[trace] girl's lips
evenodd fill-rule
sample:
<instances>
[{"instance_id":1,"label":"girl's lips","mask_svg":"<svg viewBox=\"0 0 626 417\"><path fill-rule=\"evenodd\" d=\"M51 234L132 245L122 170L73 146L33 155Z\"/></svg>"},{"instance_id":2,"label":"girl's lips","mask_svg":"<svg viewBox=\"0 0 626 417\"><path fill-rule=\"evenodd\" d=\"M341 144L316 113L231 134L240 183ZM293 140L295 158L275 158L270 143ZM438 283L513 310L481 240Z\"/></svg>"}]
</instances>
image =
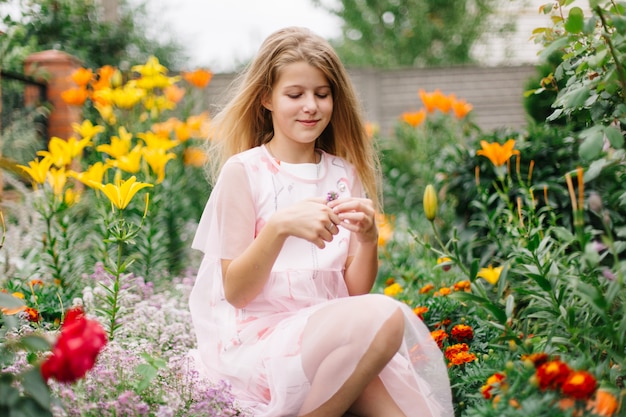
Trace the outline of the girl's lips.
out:
<instances>
[{"instance_id":1,"label":"girl's lips","mask_svg":"<svg viewBox=\"0 0 626 417\"><path fill-rule=\"evenodd\" d=\"M300 123L306 126L314 126L320 121L318 120L299 120L299 124Z\"/></svg>"}]
</instances>

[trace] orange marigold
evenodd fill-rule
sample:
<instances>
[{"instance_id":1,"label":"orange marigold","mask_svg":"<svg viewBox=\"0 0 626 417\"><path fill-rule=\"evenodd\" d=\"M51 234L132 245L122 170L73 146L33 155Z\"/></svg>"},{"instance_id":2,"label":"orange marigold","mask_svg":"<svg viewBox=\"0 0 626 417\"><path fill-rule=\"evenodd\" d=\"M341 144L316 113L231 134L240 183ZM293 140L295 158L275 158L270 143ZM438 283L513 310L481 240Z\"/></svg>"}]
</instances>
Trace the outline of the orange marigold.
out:
<instances>
[{"instance_id":1,"label":"orange marigold","mask_svg":"<svg viewBox=\"0 0 626 417\"><path fill-rule=\"evenodd\" d=\"M451 293L451 289L448 287L443 287L439 289L437 293L438 294L442 296L446 296L450 294Z\"/></svg>"},{"instance_id":2,"label":"orange marigold","mask_svg":"<svg viewBox=\"0 0 626 417\"><path fill-rule=\"evenodd\" d=\"M29 307L27 307L24 311L26 314L26 319L31 322L35 322L35 323L40 321L40 316L39 312L35 308Z\"/></svg>"},{"instance_id":3,"label":"orange marigold","mask_svg":"<svg viewBox=\"0 0 626 417\"><path fill-rule=\"evenodd\" d=\"M434 289L434 285L429 283L429 284L424 285L419 291L420 294L425 294L433 290Z\"/></svg>"},{"instance_id":4,"label":"orange marigold","mask_svg":"<svg viewBox=\"0 0 626 417\"><path fill-rule=\"evenodd\" d=\"M423 315L427 312L428 312L428 307L422 306L418 306L414 308L413 311L419 318L423 320L424 319Z\"/></svg>"},{"instance_id":5,"label":"orange marigold","mask_svg":"<svg viewBox=\"0 0 626 417\"><path fill-rule=\"evenodd\" d=\"M570 367L565 363L559 360L553 360L540 365L537 369L536 374L540 388L544 390L548 388L555 389L560 388L563 383L572 371Z\"/></svg>"},{"instance_id":6,"label":"orange marigold","mask_svg":"<svg viewBox=\"0 0 626 417\"><path fill-rule=\"evenodd\" d=\"M443 348L443 343L448 337L448 335L445 330L441 329L439 329L431 332L432 337L440 348Z\"/></svg>"},{"instance_id":7,"label":"orange marigold","mask_svg":"<svg viewBox=\"0 0 626 417\"><path fill-rule=\"evenodd\" d=\"M521 360L524 361L530 361L536 367L540 366L541 365L549 360L549 356L547 353L541 352L540 353L524 354L521 356Z\"/></svg>"},{"instance_id":8,"label":"orange marigold","mask_svg":"<svg viewBox=\"0 0 626 417\"><path fill-rule=\"evenodd\" d=\"M448 367L457 366L463 365L463 364L475 361L477 358L475 354L467 352L459 352L450 359L449 360Z\"/></svg>"},{"instance_id":9,"label":"orange marigold","mask_svg":"<svg viewBox=\"0 0 626 417\"><path fill-rule=\"evenodd\" d=\"M564 381L561 387L563 394L576 399L589 399L595 391L597 386L597 382L594 376L590 373L586 371L572 371Z\"/></svg>"},{"instance_id":10,"label":"orange marigold","mask_svg":"<svg viewBox=\"0 0 626 417\"><path fill-rule=\"evenodd\" d=\"M460 342L464 342L471 341L474 336L473 330L471 326L463 324L456 324L451 330L451 337Z\"/></svg>"},{"instance_id":11,"label":"orange marigold","mask_svg":"<svg viewBox=\"0 0 626 417\"><path fill-rule=\"evenodd\" d=\"M456 355L461 352L468 352L469 350L469 346L465 343L458 343L453 345L449 346L445 349L444 356L449 360Z\"/></svg>"},{"instance_id":12,"label":"orange marigold","mask_svg":"<svg viewBox=\"0 0 626 417\"><path fill-rule=\"evenodd\" d=\"M613 416L618 409L619 404L617 398L613 394L608 391L602 389L598 389L596 394L592 401L590 401L587 408L597 415L605 417L609 417Z\"/></svg>"},{"instance_id":13,"label":"orange marigold","mask_svg":"<svg viewBox=\"0 0 626 417\"><path fill-rule=\"evenodd\" d=\"M487 379L486 384L481 387L481 393L485 399L492 399L492 391L494 387L500 386L504 385L505 375L504 373L495 373Z\"/></svg>"},{"instance_id":14,"label":"orange marigold","mask_svg":"<svg viewBox=\"0 0 626 417\"><path fill-rule=\"evenodd\" d=\"M455 291L464 291L469 292L471 288L471 284L469 280L463 280L456 283L455 283L453 287Z\"/></svg>"}]
</instances>

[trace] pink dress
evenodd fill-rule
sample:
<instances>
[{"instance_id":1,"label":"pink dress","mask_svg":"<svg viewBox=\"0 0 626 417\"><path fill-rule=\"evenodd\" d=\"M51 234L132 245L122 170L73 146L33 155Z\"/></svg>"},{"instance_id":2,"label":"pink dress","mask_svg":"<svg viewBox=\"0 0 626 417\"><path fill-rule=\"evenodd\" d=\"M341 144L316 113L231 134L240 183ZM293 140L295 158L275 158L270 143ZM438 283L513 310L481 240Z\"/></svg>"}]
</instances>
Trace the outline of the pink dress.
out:
<instances>
[{"instance_id":1,"label":"pink dress","mask_svg":"<svg viewBox=\"0 0 626 417\"><path fill-rule=\"evenodd\" d=\"M302 238L288 237L263 291L243 309L236 309L224 299L220 259L234 259L249 245L275 211L307 198L323 196L335 191L339 196L363 196L362 187L353 167L342 159L323 152L320 164L309 164L314 171L312 177L300 176L273 159L265 147L259 146L232 157L225 165L204 211L192 247L203 251L204 255L189 302L198 344L193 354L200 372L210 379L229 381L240 405L256 417L293 417L311 412L329 399L350 375L385 321L400 307L405 316L405 338L400 350L379 375L388 392L408 417L454 417L449 381L442 354L426 327L408 306L384 295L376 294L349 297L342 274L346 260L354 251L354 240L344 228L322 250ZM323 361L333 371L328 375L316 375L317 367ZM314 377L326 381L312 389L310 379Z\"/></svg>"}]
</instances>

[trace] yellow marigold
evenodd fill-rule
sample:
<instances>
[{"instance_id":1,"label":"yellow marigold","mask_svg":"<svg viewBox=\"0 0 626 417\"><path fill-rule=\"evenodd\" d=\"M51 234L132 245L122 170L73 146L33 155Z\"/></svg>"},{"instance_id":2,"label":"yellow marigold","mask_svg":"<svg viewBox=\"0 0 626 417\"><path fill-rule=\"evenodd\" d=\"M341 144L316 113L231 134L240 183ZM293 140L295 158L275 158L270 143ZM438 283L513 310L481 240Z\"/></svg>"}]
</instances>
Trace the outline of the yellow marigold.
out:
<instances>
[{"instance_id":1,"label":"yellow marigold","mask_svg":"<svg viewBox=\"0 0 626 417\"><path fill-rule=\"evenodd\" d=\"M403 289L401 285L397 283L393 283L392 285L388 286L384 289L384 294L392 297L399 294L403 291Z\"/></svg>"},{"instance_id":2,"label":"yellow marigold","mask_svg":"<svg viewBox=\"0 0 626 417\"><path fill-rule=\"evenodd\" d=\"M451 258L443 256L437 258L437 265L442 265L441 267L443 271L449 271L451 268Z\"/></svg>"}]
</instances>

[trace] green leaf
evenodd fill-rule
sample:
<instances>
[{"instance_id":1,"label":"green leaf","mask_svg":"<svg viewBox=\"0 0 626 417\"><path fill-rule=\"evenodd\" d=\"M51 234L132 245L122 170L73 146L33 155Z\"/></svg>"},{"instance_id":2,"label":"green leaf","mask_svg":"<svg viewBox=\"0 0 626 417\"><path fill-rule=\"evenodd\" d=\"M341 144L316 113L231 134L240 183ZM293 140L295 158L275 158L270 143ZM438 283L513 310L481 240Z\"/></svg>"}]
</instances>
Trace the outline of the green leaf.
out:
<instances>
[{"instance_id":1,"label":"green leaf","mask_svg":"<svg viewBox=\"0 0 626 417\"><path fill-rule=\"evenodd\" d=\"M51 349L51 344L44 338L40 336L32 335L28 335L22 337L19 341L21 346L23 346L26 350L33 351L47 351Z\"/></svg>"},{"instance_id":2,"label":"green leaf","mask_svg":"<svg viewBox=\"0 0 626 417\"><path fill-rule=\"evenodd\" d=\"M0 292L0 307L12 309L13 308L18 308L26 304L19 298L12 296L12 295Z\"/></svg>"},{"instance_id":3,"label":"green leaf","mask_svg":"<svg viewBox=\"0 0 626 417\"><path fill-rule=\"evenodd\" d=\"M577 109L583 107L590 95L590 89L586 86L580 86L580 87L568 90L560 99L560 101L564 108L572 108Z\"/></svg>"},{"instance_id":4,"label":"green leaf","mask_svg":"<svg viewBox=\"0 0 626 417\"><path fill-rule=\"evenodd\" d=\"M12 380L7 382L4 377L0 382L0 406L7 406L11 409L14 404L16 404L19 399L19 392L16 388L11 385Z\"/></svg>"},{"instance_id":5,"label":"green leaf","mask_svg":"<svg viewBox=\"0 0 626 417\"><path fill-rule=\"evenodd\" d=\"M570 11L566 20L564 27L566 31L573 34L582 32L584 24L584 17L582 9L579 7L573 7Z\"/></svg>"},{"instance_id":6,"label":"green leaf","mask_svg":"<svg viewBox=\"0 0 626 417\"><path fill-rule=\"evenodd\" d=\"M619 149L624 146L624 137L621 131L617 128L613 126L608 126L604 129L604 133L607 137L611 145L615 148Z\"/></svg>"},{"instance_id":7,"label":"green leaf","mask_svg":"<svg viewBox=\"0 0 626 417\"><path fill-rule=\"evenodd\" d=\"M591 128L587 129L581 133L581 137L584 137L584 139L580 146L579 151L579 156L586 160L592 160L596 159L601 155L603 146L603 142L604 134L602 126L596 125Z\"/></svg>"},{"instance_id":8,"label":"green leaf","mask_svg":"<svg viewBox=\"0 0 626 417\"><path fill-rule=\"evenodd\" d=\"M35 367L21 376L23 381L22 385L25 393L29 394L42 408L49 409L51 402L51 394L48 386L43 379L39 367Z\"/></svg>"},{"instance_id":9,"label":"green leaf","mask_svg":"<svg viewBox=\"0 0 626 417\"><path fill-rule=\"evenodd\" d=\"M506 299L506 304L505 311L506 317L510 319L513 315L513 311L515 306L515 302L513 294L509 294Z\"/></svg>"}]
</instances>

